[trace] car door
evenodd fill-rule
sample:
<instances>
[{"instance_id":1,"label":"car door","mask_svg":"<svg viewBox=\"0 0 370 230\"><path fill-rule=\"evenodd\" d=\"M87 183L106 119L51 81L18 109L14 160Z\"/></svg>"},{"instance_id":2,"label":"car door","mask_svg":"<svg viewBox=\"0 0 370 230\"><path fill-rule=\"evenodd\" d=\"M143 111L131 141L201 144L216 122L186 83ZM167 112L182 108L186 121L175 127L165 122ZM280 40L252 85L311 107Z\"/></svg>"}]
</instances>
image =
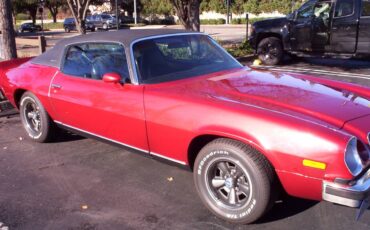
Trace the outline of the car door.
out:
<instances>
[{"instance_id":1,"label":"car door","mask_svg":"<svg viewBox=\"0 0 370 230\"><path fill-rule=\"evenodd\" d=\"M358 37L358 40L357 53L364 54L370 54L370 0L362 0L362 7L360 21Z\"/></svg>"},{"instance_id":2,"label":"car door","mask_svg":"<svg viewBox=\"0 0 370 230\"><path fill-rule=\"evenodd\" d=\"M138 85L127 83L129 76L126 57L124 49L120 44L108 43L87 43L83 44L75 44L68 47L64 58L63 65L60 72L56 74L51 83L50 97L53 108L57 115L56 122L67 127L101 138L108 140L146 152L148 152L143 101L143 87ZM104 73L117 72L122 78L122 83L107 83L102 80Z\"/></svg>"},{"instance_id":3,"label":"car door","mask_svg":"<svg viewBox=\"0 0 370 230\"><path fill-rule=\"evenodd\" d=\"M330 1L320 1L315 5L314 10L314 14L312 26L312 50L315 52L326 52L330 51L330 38L331 36L330 31L333 11L332 6L332 2Z\"/></svg>"},{"instance_id":4,"label":"car door","mask_svg":"<svg viewBox=\"0 0 370 230\"><path fill-rule=\"evenodd\" d=\"M317 1L309 1L303 5L297 12L295 18L291 23L290 29L292 49L295 51L310 51L312 50L311 43L312 39L311 34L312 27L313 11L314 6L316 2Z\"/></svg>"},{"instance_id":5,"label":"car door","mask_svg":"<svg viewBox=\"0 0 370 230\"><path fill-rule=\"evenodd\" d=\"M339 53L354 53L356 48L357 36L358 15L355 11L356 1L354 0L337 0L335 4L335 9L331 32L331 51Z\"/></svg>"}]
</instances>

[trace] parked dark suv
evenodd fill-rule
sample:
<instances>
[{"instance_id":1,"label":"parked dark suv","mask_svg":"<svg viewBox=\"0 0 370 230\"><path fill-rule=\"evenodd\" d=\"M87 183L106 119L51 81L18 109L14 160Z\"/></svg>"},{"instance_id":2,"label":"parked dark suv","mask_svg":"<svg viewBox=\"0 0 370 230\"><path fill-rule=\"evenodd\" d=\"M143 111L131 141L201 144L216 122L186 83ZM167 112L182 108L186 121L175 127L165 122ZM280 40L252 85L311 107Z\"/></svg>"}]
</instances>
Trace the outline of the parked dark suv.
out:
<instances>
[{"instance_id":1,"label":"parked dark suv","mask_svg":"<svg viewBox=\"0 0 370 230\"><path fill-rule=\"evenodd\" d=\"M261 21L254 23L252 27L252 33L249 41L264 64L271 65L277 64L282 60L284 53L301 56L341 57L344 58L370 56L370 0L310 0L304 4L296 11L284 18L280 18Z\"/></svg>"},{"instance_id":2,"label":"parked dark suv","mask_svg":"<svg viewBox=\"0 0 370 230\"><path fill-rule=\"evenodd\" d=\"M43 30L41 29L43 28L39 25L37 25L33 23L24 23L19 27L18 32L21 33L22 33L26 31L29 32L35 32Z\"/></svg>"},{"instance_id":3,"label":"parked dark suv","mask_svg":"<svg viewBox=\"0 0 370 230\"><path fill-rule=\"evenodd\" d=\"M64 21L64 30L69 33L69 32L74 31L76 31L77 30L75 22L75 19L73 18L66 18ZM91 23L87 21L85 23L86 30L95 31L95 26Z\"/></svg>"},{"instance_id":4,"label":"parked dark suv","mask_svg":"<svg viewBox=\"0 0 370 230\"><path fill-rule=\"evenodd\" d=\"M95 27L99 29L108 30L112 28L116 28L116 17L108 14L99 14L95 15L89 16L86 18L88 22L92 23Z\"/></svg>"}]
</instances>

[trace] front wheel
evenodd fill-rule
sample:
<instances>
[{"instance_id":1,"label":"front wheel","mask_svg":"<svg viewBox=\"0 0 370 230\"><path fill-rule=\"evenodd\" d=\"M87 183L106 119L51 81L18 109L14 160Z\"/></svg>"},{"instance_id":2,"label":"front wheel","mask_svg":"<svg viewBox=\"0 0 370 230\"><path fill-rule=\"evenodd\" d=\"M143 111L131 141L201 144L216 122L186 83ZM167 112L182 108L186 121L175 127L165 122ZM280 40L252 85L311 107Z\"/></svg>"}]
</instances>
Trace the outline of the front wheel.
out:
<instances>
[{"instance_id":1,"label":"front wheel","mask_svg":"<svg viewBox=\"0 0 370 230\"><path fill-rule=\"evenodd\" d=\"M254 222L262 216L272 205L277 191L273 191L275 175L271 166L264 156L256 150L237 141L221 138L213 141L208 144L201 150L196 159L194 167L194 177L195 185L201 199L207 208L219 217L229 222L246 224Z\"/></svg>"},{"instance_id":2,"label":"front wheel","mask_svg":"<svg viewBox=\"0 0 370 230\"><path fill-rule=\"evenodd\" d=\"M27 91L22 97L20 103L20 115L22 123L29 137L35 141L40 142L47 142L51 140L53 136L54 132L54 124L48 114L39 100L35 95Z\"/></svg>"},{"instance_id":3,"label":"front wheel","mask_svg":"<svg viewBox=\"0 0 370 230\"><path fill-rule=\"evenodd\" d=\"M284 51L282 45L281 40L275 37L269 37L261 40L258 45L257 49L257 53L259 58L264 64L269 65L276 65L280 63L283 57Z\"/></svg>"}]
</instances>

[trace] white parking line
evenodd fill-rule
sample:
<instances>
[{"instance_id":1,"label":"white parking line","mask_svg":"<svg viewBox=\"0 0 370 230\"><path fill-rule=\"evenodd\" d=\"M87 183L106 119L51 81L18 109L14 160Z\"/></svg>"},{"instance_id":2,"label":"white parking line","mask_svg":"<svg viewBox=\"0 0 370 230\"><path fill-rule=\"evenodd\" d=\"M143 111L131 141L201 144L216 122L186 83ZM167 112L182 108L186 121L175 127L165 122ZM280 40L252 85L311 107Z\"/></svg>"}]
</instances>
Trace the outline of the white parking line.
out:
<instances>
[{"instance_id":1,"label":"white parking line","mask_svg":"<svg viewBox=\"0 0 370 230\"><path fill-rule=\"evenodd\" d=\"M251 66L254 68L259 69L263 69L275 71L295 72L298 73L311 73L325 75L338 76L350 78L357 78L370 80L370 75L364 74L347 73L331 71L322 70L310 69L305 68L285 67L264 66Z\"/></svg>"}]
</instances>

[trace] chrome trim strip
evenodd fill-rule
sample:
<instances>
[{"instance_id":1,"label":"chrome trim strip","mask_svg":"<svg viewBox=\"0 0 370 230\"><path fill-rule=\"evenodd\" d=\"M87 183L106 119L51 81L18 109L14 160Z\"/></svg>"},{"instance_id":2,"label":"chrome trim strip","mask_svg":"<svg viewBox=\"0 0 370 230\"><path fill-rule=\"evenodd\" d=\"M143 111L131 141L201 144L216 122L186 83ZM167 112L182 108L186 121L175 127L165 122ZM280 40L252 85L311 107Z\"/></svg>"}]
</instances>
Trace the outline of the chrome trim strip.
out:
<instances>
[{"instance_id":1,"label":"chrome trim strip","mask_svg":"<svg viewBox=\"0 0 370 230\"><path fill-rule=\"evenodd\" d=\"M242 68L243 65L238 61L221 46L209 35L199 32L185 32L183 33L167 34L161 35L151 36L134 40L130 45L130 53L131 57L130 60L131 64L131 68L133 71L133 79L132 84L137 85L139 84L139 79L136 67L133 49L133 47L136 43L147 40L159 38L172 37L178 36L197 35L201 35L209 37L212 43L213 43L218 47L222 49L225 53L238 63L239 63Z\"/></svg>"},{"instance_id":2,"label":"chrome trim strip","mask_svg":"<svg viewBox=\"0 0 370 230\"><path fill-rule=\"evenodd\" d=\"M86 133L106 140L120 145L134 149L145 153L149 153L149 151L129 145L124 143L113 140L90 132L77 128L73 126L68 125L58 121L54 121L54 122L63 126L65 126L69 128L74 129L78 131Z\"/></svg>"},{"instance_id":3,"label":"chrome trim strip","mask_svg":"<svg viewBox=\"0 0 370 230\"><path fill-rule=\"evenodd\" d=\"M54 79L59 72L59 70L57 70L55 74L53 76L50 82L48 93L48 97L51 97L51 90L53 83Z\"/></svg>"},{"instance_id":4,"label":"chrome trim strip","mask_svg":"<svg viewBox=\"0 0 370 230\"><path fill-rule=\"evenodd\" d=\"M169 157L163 156L163 155L152 152L149 153L153 155L167 160L172 161L179 164L186 165L186 163L182 161L177 160Z\"/></svg>"}]
</instances>

